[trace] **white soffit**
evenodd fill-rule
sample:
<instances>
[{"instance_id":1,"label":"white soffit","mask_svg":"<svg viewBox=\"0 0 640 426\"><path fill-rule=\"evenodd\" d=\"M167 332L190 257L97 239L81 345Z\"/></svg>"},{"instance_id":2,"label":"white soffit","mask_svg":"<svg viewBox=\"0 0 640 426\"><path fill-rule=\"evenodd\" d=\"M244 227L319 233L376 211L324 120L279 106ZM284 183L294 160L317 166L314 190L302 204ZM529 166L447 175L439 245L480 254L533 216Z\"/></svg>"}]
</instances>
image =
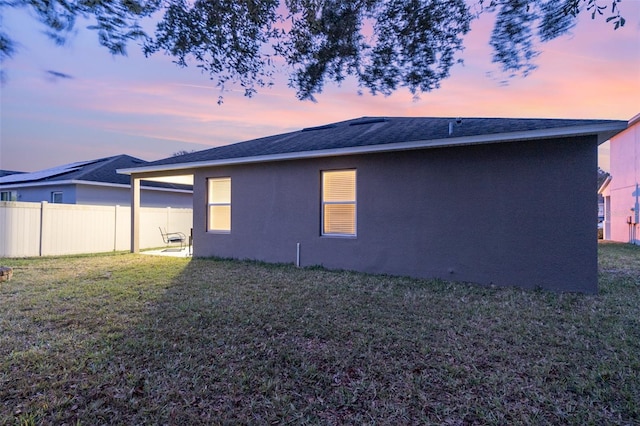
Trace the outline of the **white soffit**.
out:
<instances>
[{"instance_id":1,"label":"white soffit","mask_svg":"<svg viewBox=\"0 0 640 426\"><path fill-rule=\"evenodd\" d=\"M142 181L152 181L157 182L177 184L188 185L193 185L194 179L192 173L187 175L181 175L169 176L157 177L143 178Z\"/></svg>"}]
</instances>

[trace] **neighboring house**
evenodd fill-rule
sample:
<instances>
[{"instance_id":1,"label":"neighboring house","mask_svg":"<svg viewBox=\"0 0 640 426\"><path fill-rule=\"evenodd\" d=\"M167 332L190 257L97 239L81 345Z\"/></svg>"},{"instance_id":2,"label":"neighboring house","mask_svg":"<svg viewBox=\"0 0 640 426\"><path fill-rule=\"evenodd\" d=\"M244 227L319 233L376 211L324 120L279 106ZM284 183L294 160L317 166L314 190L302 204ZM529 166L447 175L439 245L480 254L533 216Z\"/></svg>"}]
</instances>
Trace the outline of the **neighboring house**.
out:
<instances>
[{"instance_id":1,"label":"neighboring house","mask_svg":"<svg viewBox=\"0 0 640 426\"><path fill-rule=\"evenodd\" d=\"M17 196L16 191L0 191L0 201L15 201L17 200ZM11 175L23 173L18 171L0 170L0 178Z\"/></svg>"},{"instance_id":2,"label":"neighboring house","mask_svg":"<svg viewBox=\"0 0 640 426\"><path fill-rule=\"evenodd\" d=\"M604 198L602 195L598 194L598 226L600 227L602 224L604 220Z\"/></svg>"},{"instance_id":3,"label":"neighboring house","mask_svg":"<svg viewBox=\"0 0 640 426\"><path fill-rule=\"evenodd\" d=\"M0 197L2 201L38 202L45 201L52 203L105 205L116 205L127 206L131 204L130 178L115 172L117 168L143 166L145 161L126 155L120 155L106 158L69 164L35 172L10 174L0 177ZM180 185L168 183L149 182L142 187L141 196L143 207L171 207L192 208L192 187L188 185Z\"/></svg>"},{"instance_id":4,"label":"neighboring house","mask_svg":"<svg viewBox=\"0 0 640 426\"><path fill-rule=\"evenodd\" d=\"M328 268L473 282L488 285L514 286L594 293L597 289L596 197L593 189L597 171L597 145L626 128L626 121L600 120L444 118L389 118L373 117L346 121L182 155L119 171L131 175L133 182L157 176L192 175L194 179L193 233L194 255L295 263L302 266L321 265ZM132 251L137 251L137 207L134 203Z\"/></svg>"},{"instance_id":5,"label":"neighboring house","mask_svg":"<svg viewBox=\"0 0 640 426\"><path fill-rule=\"evenodd\" d=\"M16 171L4 170L0 170L0 177L2 177L15 174L23 173L25 172Z\"/></svg>"},{"instance_id":6,"label":"neighboring house","mask_svg":"<svg viewBox=\"0 0 640 426\"><path fill-rule=\"evenodd\" d=\"M635 244L640 244L640 113L629 121L627 129L610 139L610 175L601 186L598 192L604 197L604 239Z\"/></svg>"}]
</instances>

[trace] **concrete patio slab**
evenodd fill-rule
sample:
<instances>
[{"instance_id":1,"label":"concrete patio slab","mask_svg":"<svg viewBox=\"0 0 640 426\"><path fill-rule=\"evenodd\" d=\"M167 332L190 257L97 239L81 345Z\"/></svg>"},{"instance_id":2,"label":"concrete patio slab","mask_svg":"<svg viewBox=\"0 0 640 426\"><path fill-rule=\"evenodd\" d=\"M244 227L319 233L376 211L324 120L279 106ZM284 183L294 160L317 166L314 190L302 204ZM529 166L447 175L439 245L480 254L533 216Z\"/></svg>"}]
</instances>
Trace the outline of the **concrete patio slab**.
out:
<instances>
[{"instance_id":1,"label":"concrete patio slab","mask_svg":"<svg viewBox=\"0 0 640 426\"><path fill-rule=\"evenodd\" d=\"M168 247L170 248L141 251L140 250L140 254L149 255L161 256L172 257L190 257L191 255L188 247L182 248L183 249L178 248L174 248Z\"/></svg>"}]
</instances>

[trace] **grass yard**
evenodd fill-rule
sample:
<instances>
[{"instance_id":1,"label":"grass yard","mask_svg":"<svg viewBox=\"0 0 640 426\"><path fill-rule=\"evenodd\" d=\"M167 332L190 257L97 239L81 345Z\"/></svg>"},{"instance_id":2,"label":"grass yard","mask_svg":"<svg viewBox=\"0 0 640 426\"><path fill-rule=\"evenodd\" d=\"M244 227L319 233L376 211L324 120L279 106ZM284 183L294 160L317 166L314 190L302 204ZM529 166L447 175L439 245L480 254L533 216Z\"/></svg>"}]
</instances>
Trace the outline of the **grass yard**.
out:
<instances>
[{"instance_id":1,"label":"grass yard","mask_svg":"<svg viewBox=\"0 0 640 426\"><path fill-rule=\"evenodd\" d=\"M640 248L626 245L599 244L600 294L596 296L552 293L330 271L246 262L156 257L129 254L31 259L0 259L1 265L14 267L14 279L0 284L0 424L83 424L395 424L536 424L640 424Z\"/></svg>"}]
</instances>

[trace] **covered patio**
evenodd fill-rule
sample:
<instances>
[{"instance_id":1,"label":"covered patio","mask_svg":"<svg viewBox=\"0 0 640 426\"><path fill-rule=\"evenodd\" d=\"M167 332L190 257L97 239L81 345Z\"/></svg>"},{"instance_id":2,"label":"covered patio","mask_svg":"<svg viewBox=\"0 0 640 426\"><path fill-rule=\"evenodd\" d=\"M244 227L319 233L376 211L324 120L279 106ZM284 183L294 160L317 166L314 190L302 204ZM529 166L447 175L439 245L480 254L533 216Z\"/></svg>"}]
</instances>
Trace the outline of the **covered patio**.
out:
<instances>
[{"instance_id":1,"label":"covered patio","mask_svg":"<svg viewBox=\"0 0 640 426\"><path fill-rule=\"evenodd\" d=\"M193 186L194 180L193 170L184 170L158 171L145 171L145 167L130 169L121 169L117 172L130 175L131 183L131 244L130 251L133 253L140 253L140 193L141 181L150 181ZM148 250L141 253L145 254L178 257L192 256L192 237L188 234L188 241L185 247L168 247L164 249ZM165 232L173 232L173 230L169 229Z\"/></svg>"}]
</instances>

